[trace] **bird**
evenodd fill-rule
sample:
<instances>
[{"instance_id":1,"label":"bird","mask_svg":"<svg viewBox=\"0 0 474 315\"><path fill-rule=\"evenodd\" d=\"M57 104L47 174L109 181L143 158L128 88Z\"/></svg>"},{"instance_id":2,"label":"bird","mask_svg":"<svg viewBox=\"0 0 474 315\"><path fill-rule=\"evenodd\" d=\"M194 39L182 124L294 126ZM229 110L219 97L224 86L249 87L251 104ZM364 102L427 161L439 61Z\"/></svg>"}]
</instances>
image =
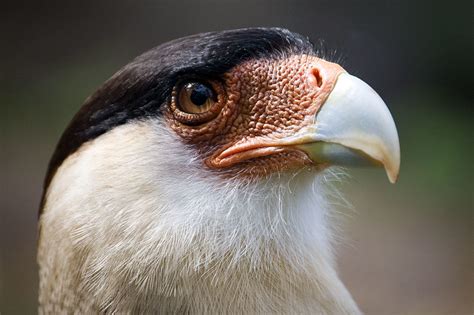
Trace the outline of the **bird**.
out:
<instances>
[{"instance_id":1,"label":"bird","mask_svg":"<svg viewBox=\"0 0 474 315\"><path fill-rule=\"evenodd\" d=\"M338 276L335 255L337 232L337 212L333 207L331 185L341 167L365 165L384 168L391 182L397 181L400 165L400 145L394 120L382 98L366 83L323 55L307 37L279 27L257 27L194 34L164 43L137 57L117 72L86 100L64 131L51 158L45 178L38 225L39 313L248 314L361 314L361 310Z\"/></svg>"}]
</instances>

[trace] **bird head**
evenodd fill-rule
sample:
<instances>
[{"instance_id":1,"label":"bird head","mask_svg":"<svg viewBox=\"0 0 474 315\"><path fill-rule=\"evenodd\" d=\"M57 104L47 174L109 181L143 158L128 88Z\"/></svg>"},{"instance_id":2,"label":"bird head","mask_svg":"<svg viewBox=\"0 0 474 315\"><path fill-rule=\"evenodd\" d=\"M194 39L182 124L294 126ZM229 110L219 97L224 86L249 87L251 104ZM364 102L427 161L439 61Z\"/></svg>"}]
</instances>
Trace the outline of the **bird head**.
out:
<instances>
[{"instance_id":1,"label":"bird head","mask_svg":"<svg viewBox=\"0 0 474 315\"><path fill-rule=\"evenodd\" d=\"M168 42L140 56L117 73L89 98L66 130L52 159L46 180L46 187L63 161L83 145L118 126L132 122L153 121L171 131L193 154L192 159L199 159L203 168L218 176L237 177L243 180L254 180L282 171L312 168L316 172L332 165L371 165L384 167L391 182L396 182L400 163L399 141L395 125L388 109L376 92L361 80L349 74L339 65L320 58L307 38L283 29L255 28L199 34Z\"/></svg>"},{"instance_id":2,"label":"bird head","mask_svg":"<svg viewBox=\"0 0 474 315\"><path fill-rule=\"evenodd\" d=\"M88 98L62 135L47 171L40 223L39 259L41 270L41 301L47 301L57 275L68 275L62 286L72 286L101 310L155 310L159 306L164 314L168 304L151 303L163 297L197 303L188 307L198 313L223 312L232 304L235 312L271 312L284 309L303 313L333 307L333 314L356 313L357 308L332 269L331 230L328 221L329 206L324 191L326 169L333 165L371 165L384 167L392 183L397 178L400 160L398 136L392 117L381 98L364 82L346 72L340 65L324 60L305 37L280 28L252 28L194 35L163 44L138 57L115 74ZM229 284L240 294L238 299L228 289ZM64 290L50 296L60 296Z\"/></svg>"}]
</instances>

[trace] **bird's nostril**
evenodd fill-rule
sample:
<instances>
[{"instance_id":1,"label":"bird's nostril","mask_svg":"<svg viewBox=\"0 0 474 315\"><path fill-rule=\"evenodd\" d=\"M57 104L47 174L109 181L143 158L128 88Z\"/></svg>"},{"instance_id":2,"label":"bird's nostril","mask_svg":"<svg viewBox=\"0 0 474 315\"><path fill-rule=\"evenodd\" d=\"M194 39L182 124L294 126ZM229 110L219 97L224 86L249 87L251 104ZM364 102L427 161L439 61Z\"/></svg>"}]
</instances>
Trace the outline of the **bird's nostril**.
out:
<instances>
[{"instance_id":1,"label":"bird's nostril","mask_svg":"<svg viewBox=\"0 0 474 315\"><path fill-rule=\"evenodd\" d=\"M309 73L308 76L308 83L312 86L317 88L321 88L323 81L322 76L318 68L312 68Z\"/></svg>"}]
</instances>

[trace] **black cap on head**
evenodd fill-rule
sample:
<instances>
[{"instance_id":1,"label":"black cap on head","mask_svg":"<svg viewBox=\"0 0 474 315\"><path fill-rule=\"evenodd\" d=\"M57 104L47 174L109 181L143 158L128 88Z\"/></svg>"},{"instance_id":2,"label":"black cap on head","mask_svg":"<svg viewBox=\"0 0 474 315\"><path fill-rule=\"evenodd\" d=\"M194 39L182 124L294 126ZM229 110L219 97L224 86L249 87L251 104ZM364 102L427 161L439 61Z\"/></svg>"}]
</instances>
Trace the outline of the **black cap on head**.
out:
<instances>
[{"instance_id":1,"label":"black cap on head","mask_svg":"<svg viewBox=\"0 0 474 315\"><path fill-rule=\"evenodd\" d=\"M295 54L314 54L314 48L308 38L281 28L247 28L243 29L198 34L173 40L156 47L138 57L115 74L87 99L79 111L74 117L60 139L49 165L44 184L45 192L57 169L68 156L76 151L82 144L95 138L117 126L132 120L160 115L160 107L167 101L176 82L186 76L217 78L235 66L247 60L263 58L280 58Z\"/></svg>"}]
</instances>

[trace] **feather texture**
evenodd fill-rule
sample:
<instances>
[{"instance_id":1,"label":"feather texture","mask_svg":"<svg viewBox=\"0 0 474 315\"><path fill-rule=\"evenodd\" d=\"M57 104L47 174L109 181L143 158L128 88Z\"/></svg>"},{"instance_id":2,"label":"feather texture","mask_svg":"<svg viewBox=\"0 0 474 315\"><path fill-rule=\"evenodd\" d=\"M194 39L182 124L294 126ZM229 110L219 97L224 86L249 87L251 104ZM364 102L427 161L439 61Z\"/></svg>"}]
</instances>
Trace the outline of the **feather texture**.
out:
<instances>
[{"instance_id":1,"label":"feather texture","mask_svg":"<svg viewBox=\"0 0 474 315\"><path fill-rule=\"evenodd\" d=\"M334 267L332 244L334 237L332 213L328 196L327 171L320 173L304 169L296 173L278 173L257 181L244 181L237 176L224 178L202 167L202 162L191 148L182 143L165 125L161 119L154 117L121 125L85 144L62 163L47 190L41 228L38 257L40 264L40 312L45 313L67 311L89 312L254 313L359 314L359 310L338 277Z\"/></svg>"}]
</instances>

